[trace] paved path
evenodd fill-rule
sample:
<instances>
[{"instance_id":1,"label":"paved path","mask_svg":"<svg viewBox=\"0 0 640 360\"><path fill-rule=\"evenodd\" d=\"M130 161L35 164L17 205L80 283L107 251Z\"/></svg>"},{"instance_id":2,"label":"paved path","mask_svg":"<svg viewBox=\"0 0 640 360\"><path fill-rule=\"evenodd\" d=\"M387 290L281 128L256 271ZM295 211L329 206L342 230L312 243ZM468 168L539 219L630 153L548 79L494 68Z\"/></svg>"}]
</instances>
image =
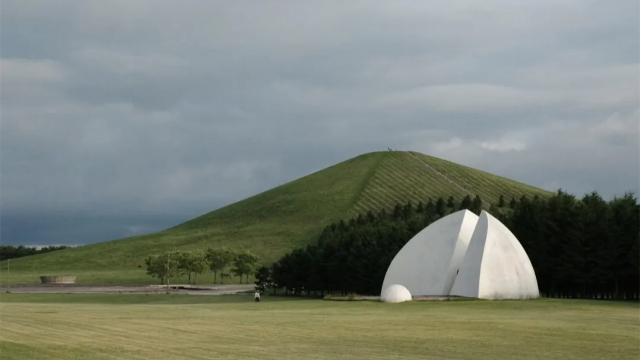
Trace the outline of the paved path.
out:
<instances>
[{"instance_id":1,"label":"paved path","mask_svg":"<svg viewBox=\"0 0 640 360\"><path fill-rule=\"evenodd\" d=\"M156 293L162 293L166 292L166 287L157 285L143 286L93 286L71 285L47 285L45 286L23 286L10 288L11 293L40 294L54 294L67 293L86 294L109 293L128 293L133 294ZM227 285L212 285L194 286L176 289L172 287L171 292L178 294L203 295L215 295L232 294L246 291L254 289L254 285L248 284L231 284Z\"/></svg>"}]
</instances>

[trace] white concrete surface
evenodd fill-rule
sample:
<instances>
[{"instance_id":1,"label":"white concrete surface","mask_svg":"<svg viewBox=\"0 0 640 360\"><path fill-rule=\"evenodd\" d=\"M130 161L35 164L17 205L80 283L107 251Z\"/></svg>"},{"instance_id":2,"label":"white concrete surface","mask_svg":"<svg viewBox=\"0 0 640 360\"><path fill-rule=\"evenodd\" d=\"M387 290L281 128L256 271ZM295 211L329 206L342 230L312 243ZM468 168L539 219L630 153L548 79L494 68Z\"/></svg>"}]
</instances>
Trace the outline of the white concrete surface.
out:
<instances>
[{"instance_id":1,"label":"white concrete surface","mask_svg":"<svg viewBox=\"0 0 640 360\"><path fill-rule=\"evenodd\" d=\"M408 289L402 285L396 284L392 284L385 289L381 295L381 301L388 303L397 303L404 302L412 300L412 296Z\"/></svg>"},{"instance_id":2,"label":"white concrete surface","mask_svg":"<svg viewBox=\"0 0 640 360\"><path fill-rule=\"evenodd\" d=\"M478 219L477 215L467 210L462 210L444 217L429 225L410 240L398 253L392 261L386 273L382 288L381 293L392 284L400 284L407 288L413 296L438 295L449 295L450 291L453 286L456 274L461 264Z\"/></svg>"},{"instance_id":3,"label":"white concrete surface","mask_svg":"<svg viewBox=\"0 0 640 360\"><path fill-rule=\"evenodd\" d=\"M488 299L526 299L539 297L539 293L536 276L532 265L523 247L507 227L489 213L482 211L468 246L463 262L452 289L450 295Z\"/></svg>"}]
</instances>

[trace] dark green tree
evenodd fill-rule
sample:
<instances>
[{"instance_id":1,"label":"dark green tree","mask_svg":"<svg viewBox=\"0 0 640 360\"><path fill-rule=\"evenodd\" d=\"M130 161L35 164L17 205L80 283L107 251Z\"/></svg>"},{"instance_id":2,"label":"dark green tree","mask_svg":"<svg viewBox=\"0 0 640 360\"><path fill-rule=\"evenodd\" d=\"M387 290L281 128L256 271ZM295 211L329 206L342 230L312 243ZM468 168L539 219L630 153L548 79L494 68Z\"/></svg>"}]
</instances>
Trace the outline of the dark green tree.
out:
<instances>
[{"instance_id":1,"label":"dark green tree","mask_svg":"<svg viewBox=\"0 0 640 360\"><path fill-rule=\"evenodd\" d=\"M414 209L412 204L411 201L408 201L407 204L404 205L403 210L402 218L406 220L407 220L411 219L414 213Z\"/></svg>"},{"instance_id":2,"label":"dark green tree","mask_svg":"<svg viewBox=\"0 0 640 360\"><path fill-rule=\"evenodd\" d=\"M478 194L476 195L473 200L470 207L469 208L470 211L478 215L479 215L482 209L482 201Z\"/></svg>"},{"instance_id":3,"label":"dark green tree","mask_svg":"<svg viewBox=\"0 0 640 360\"><path fill-rule=\"evenodd\" d=\"M504 195L500 195L498 203L498 207L502 208L503 207L506 205L506 201L505 200Z\"/></svg>"},{"instance_id":4,"label":"dark green tree","mask_svg":"<svg viewBox=\"0 0 640 360\"><path fill-rule=\"evenodd\" d=\"M541 294L548 297L614 299L637 300L640 294L640 262L637 255L640 250L640 206L632 193L605 202L597 193L586 194L581 200L559 189L553 196L512 199L511 209L500 209L495 205L489 210L512 231L521 244L533 265ZM339 222L325 228L316 244L292 251L272 266L272 277L277 286L284 286L288 293L300 294L303 288L305 292L355 293L378 295L387 268L395 255L412 237L439 217L437 204L430 201L424 208L424 212L414 214L406 219L401 212L399 217L377 215L376 221L342 227ZM439 202L442 210L447 208L442 197ZM397 208L403 209L404 205L398 204ZM468 199L472 206L475 201Z\"/></svg>"},{"instance_id":5,"label":"dark green tree","mask_svg":"<svg viewBox=\"0 0 640 360\"><path fill-rule=\"evenodd\" d=\"M435 213L439 216L441 217L445 215L446 213L446 204L443 198L441 197L439 197L436 202L435 205Z\"/></svg>"},{"instance_id":6,"label":"dark green tree","mask_svg":"<svg viewBox=\"0 0 640 360\"><path fill-rule=\"evenodd\" d=\"M367 222L369 223L373 223L375 221L376 217L372 211L370 210L369 210L366 215Z\"/></svg>"},{"instance_id":7,"label":"dark green tree","mask_svg":"<svg viewBox=\"0 0 640 360\"><path fill-rule=\"evenodd\" d=\"M455 198L453 196L449 196L449 197L446 204L447 207L453 209L455 208Z\"/></svg>"},{"instance_id":8,"label":"dark green tree","mask_svg":"<svg viewBox=\"0 0 640 360\"><path fill-rule=\"evenodd\" d=\"M432 217L436 215L436 207L432 199L429 199L425 207L425 209L424 213L426 217Z\"/></svg>"},{"instance_id":9,"label":"dark green tree","mask_svg":"<svg viewBox=\"0 0 640 360\"><path fill-rule=\"evenodd\" d=\"M403 214L403 206L400 204L396 204L394 208L393 214L393 218L397 220L402 218Z\"/></svg>"},{"instance_id":10,"label":"dark green tree","mask_svg":"<svg viewBox=\"0 0 640 360\"><path fill-rule=\"evenodd\" d=\"M471 209L472 205L472 201L469 195L466 195L461 202L459 209L460 210L467 209L467 210Z\"/></svg>"},{"instance_id":11,"label":"dark green tree","mask_svg":"<svg viewBox=\"0 0 640 360\"><path fill-rule=\"evenodd\" d=\"M270 268L265 266L259 267L254 275L255 281L254 281L256 289L260 291L266 291L271 288L272 288L274 284L273 281Z\"/></svg>"}]
</instances>

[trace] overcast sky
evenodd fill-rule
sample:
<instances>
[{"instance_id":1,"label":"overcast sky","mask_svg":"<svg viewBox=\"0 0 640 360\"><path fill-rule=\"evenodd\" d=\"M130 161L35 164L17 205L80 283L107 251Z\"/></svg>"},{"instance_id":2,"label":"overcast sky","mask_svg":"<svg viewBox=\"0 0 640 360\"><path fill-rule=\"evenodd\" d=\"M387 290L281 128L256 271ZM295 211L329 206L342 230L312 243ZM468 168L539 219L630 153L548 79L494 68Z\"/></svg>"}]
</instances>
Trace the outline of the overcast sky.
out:
<instances>
[{"instance_id":1,"label":"overcast sky","mask_svg":"<svg viewBox=\"0 0 640 360\"><path fill-rule=\"evenodd\" d=\"M7 244L80 244L102 241L161 229L360 154L389 147L419 151L551 190L561 187L577 195L597 189L606 199L630 190L640 192L639 97L639 4L637 0L451 1L129 1L2 0L1 17L1 242Z\"/></svg>"}]
</instances>

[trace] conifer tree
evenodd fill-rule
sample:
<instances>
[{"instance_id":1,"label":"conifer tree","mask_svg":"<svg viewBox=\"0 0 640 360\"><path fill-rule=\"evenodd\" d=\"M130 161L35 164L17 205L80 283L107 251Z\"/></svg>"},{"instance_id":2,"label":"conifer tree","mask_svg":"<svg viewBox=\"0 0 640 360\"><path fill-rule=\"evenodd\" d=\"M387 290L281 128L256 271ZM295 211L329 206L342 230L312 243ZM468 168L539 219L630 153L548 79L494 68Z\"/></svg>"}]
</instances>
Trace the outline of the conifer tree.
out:
<instances>
[{"instance_id":1,"label":"conifer tree","mask_svg":"<svg viewBox=\"0 0 640 360\"><path fill-rule=\"evenodd\" d=\"M469 210L479 216L482 209L482 201L478 194L476 195L473 200L470 207L469 206Z\"/></svg>"},{"instance_id":2,"label":"conifer tree","mask_svg":"<svg viewBox=\"0 0 640 360\"><path fill-rule=\"evenodd\" d=\"M452 196L450 196L447 201L446 207L453 209L455 208L455 198Z\"/></svg>"},{"instance_id":3,"label":"conifer tree","mask_svg":"<svg viewBox=\"0 0 640 360\"><path fill-rule=\"evenodd\" d=\"M442 217L443 216L446 214L446 204L443 198L441 197L439 197L436 202L435 207L435 213L440 216Z\"/></svg>"},{"instance_id":4,"label":"conifer tree","mask_svg":"<svg viewBox=\"0 0 640 360\"><path fill-rule=\"evenodd\" d=\"M504 195L500 195L498 203L498 207L503 208L506 204L505 200Z\"/></svg>"},{"instance_id":5,"label":"conifer tree","mask_svg":"<svg viewBox=\"0 0 640 360\"><path fill-rule=\"evenodd\" d=\"M472 203L472 201L469 195L466 195L461 202L459 209L460 210L467 209L471 209Z\"/></svg>"},{"instance_id":6,"label":"conifer tree","mask_svg":"<svg viewBox=\"0 0 640 360\"><path fill-rule=\"evenodd\" d=\"M401 219L403 214L403 206L399 204L396 204L394 208L393 214L393 218L397 220L397 219Z\"/></svg>"}]
</instances>

